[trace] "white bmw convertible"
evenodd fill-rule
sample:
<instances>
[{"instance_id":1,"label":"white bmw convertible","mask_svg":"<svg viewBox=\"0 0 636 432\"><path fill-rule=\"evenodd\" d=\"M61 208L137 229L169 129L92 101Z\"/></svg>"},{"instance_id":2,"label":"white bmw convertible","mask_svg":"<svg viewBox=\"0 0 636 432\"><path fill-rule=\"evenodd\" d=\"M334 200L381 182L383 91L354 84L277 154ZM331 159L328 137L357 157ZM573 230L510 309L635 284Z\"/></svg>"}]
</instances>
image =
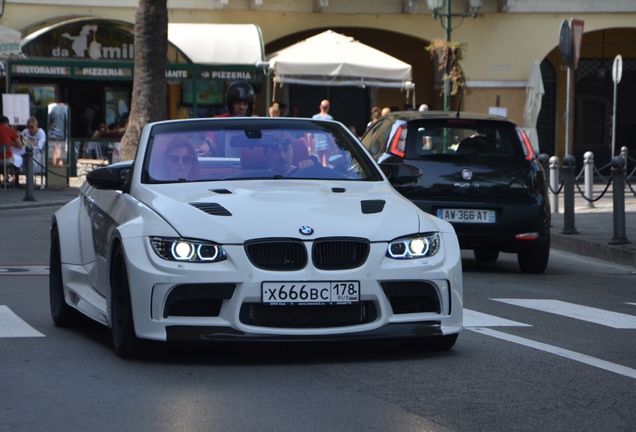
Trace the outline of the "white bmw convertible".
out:
<instances>
[{"instance_id":1,"label":"white bmw convertible","mask_svg":"<svg viewBox=\"0 0 636 432\"><path fill-rule=\"evenodd\" d=\"M395 340L407 345L450 350L462 328L463 295L461 257L457 238L451 224L423 212L394 189L414 187L423 172L407 164L378 165L363 146L340 122L295 118L250 118L181 119L150 124L143 129L135 159L91 171L77 198L56 212L51 223L50 296L52 319L57 326L78 325L80 313L111 328L115 351L122 358L136 355L143 340L174 341L300 341L374 339Z\"/></svg>"}]
</instances>

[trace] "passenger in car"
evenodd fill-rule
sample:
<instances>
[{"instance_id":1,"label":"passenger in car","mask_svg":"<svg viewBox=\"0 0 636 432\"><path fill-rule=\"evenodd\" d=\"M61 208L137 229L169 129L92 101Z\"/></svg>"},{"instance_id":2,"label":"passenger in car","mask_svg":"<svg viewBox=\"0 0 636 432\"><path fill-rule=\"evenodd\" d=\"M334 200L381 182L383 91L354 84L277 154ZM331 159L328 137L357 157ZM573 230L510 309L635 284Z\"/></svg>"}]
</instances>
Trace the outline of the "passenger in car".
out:
<instances>
[{"instance_id":1,"label":"passenger in car","mask_svg":"<svg viewBox=\"0 0 636 432\"><path fill-rule=\"evenodd\" d=\"M192 145L185 139L181 137L176 137L167 145L163 160L163 169L160 173L158 180L174 180L178 181L199 180L199 170L198 159Z\"/></svg>"}]
</instances>

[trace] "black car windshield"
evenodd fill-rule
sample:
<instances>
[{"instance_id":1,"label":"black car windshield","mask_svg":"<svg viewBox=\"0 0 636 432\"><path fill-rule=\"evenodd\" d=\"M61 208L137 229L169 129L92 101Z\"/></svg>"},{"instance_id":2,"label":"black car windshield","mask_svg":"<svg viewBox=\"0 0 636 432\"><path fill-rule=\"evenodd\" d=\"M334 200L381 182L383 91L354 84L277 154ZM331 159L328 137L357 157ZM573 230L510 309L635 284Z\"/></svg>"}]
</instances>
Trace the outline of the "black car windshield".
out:
<instances>
[{"instance_id":1,"label":"black car windshield","mask_svg":"<svg viewBox=\"0 0 636 432\"><path fill-rule=\"evenodd\" d=\"M335 179L353 181L381 181L382 177L364 149L337 123L295 119L279 120L250 118L251 119L210 119L195 121L170 122L158 124L153 128L144 159L144 183L163 183L259 179Z\"/></svg>"}]
</instances>

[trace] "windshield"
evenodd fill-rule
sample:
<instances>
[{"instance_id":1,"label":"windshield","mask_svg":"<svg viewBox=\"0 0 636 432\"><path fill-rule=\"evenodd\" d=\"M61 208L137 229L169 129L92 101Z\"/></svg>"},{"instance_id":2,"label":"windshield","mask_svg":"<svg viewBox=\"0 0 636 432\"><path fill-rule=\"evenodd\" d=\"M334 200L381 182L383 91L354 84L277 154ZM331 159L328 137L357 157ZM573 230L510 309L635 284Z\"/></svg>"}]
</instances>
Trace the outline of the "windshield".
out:
<instances>
[{"instance_id":1,"label":"windshield","mask_svg":"<svg viewBox=\"0 0 636 432\"><path fill-rule=\"evenodd\" d=\"M188 121L159 124L153 130L145 153L144 172L144 183L159 183L215 181L242 179L290 178L299 179L335 179L355 181L378 181L382 178L366 151L337 123L292 119L285 120L251 119L239 120L212 119L204 121Z\"/></svg>"}]
</instances>

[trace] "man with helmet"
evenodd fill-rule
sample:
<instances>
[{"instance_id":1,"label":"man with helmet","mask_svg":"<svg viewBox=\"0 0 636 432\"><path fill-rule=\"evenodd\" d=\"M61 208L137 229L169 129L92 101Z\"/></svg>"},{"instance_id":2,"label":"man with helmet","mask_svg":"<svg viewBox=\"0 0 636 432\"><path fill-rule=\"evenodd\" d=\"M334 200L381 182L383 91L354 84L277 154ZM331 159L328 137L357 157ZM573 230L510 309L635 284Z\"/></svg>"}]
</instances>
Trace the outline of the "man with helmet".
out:
<instances>
[{"instance_id":1,"label":"man with helmet","mask_svg":"<svg viewBox=\"0 0 636 432\"><path fill-rule=\"evenodd\" d=\"M251 85L246 81L235 81L230 84L226 91L226 95L225 95L228 112L217 116L217 117L244 116L253 116L253 108L255 101L255 92Z\"/></svg>"},{"instance_id":2,"label":"man with helmet","mask_svg":"<svg viewBox=\"0 0 636 432\"><path fill-rule=\"evenodd\" d=\"M255 101L255 93L253 87L246 81L235 81L230 84L227 89L225 95L226 105L228 112L214 117L248 117L253 115L253 109ZM198 150L200 154L211 156L222 157L225 155L225 136L214 136L219 134L210 133L205 139L204 143L200 146Z\"/></svg>"}]
</instances>

